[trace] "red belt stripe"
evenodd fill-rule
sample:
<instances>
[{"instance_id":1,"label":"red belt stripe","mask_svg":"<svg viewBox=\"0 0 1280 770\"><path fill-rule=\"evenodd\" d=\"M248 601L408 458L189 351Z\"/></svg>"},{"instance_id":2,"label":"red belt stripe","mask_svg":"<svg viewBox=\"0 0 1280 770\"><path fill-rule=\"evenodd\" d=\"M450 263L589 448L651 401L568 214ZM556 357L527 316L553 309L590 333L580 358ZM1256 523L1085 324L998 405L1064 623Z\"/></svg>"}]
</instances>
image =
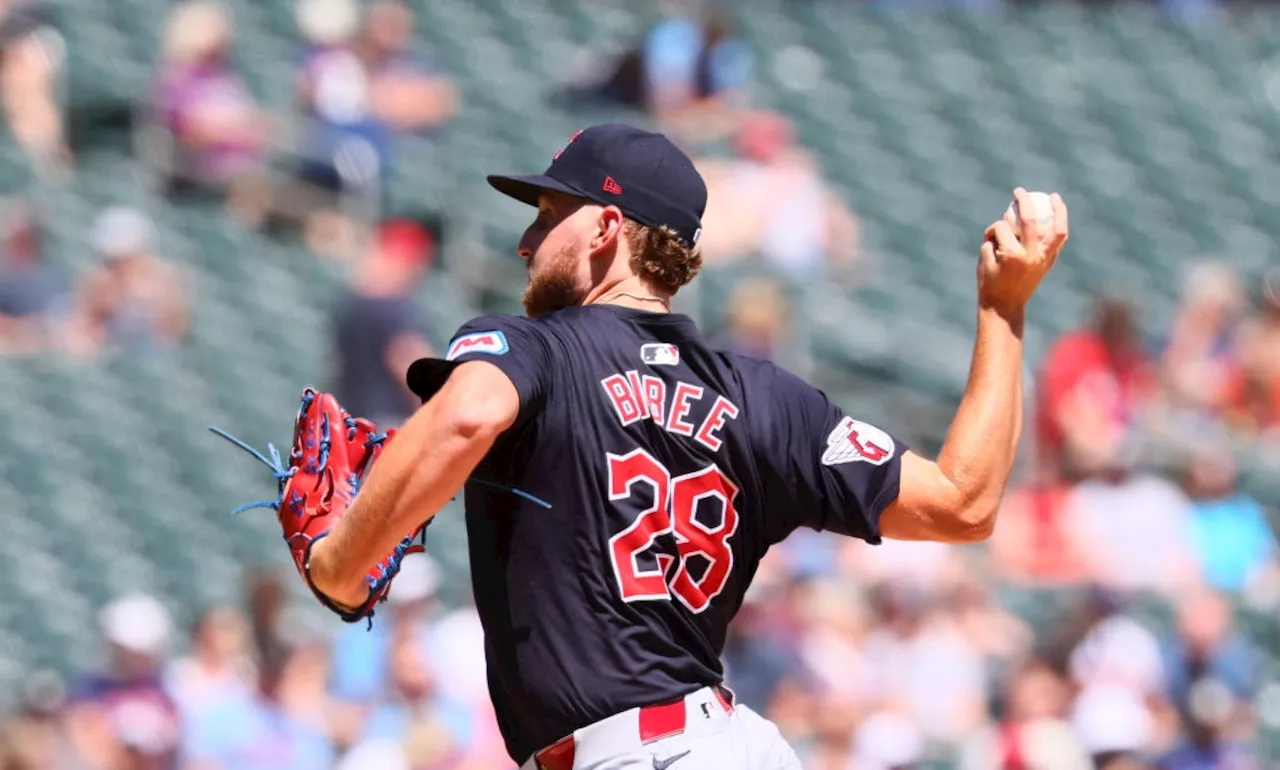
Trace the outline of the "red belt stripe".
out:
<instances>
[{"instance_id":1,"label":"red belt stripe","mask_svg":"<svg viewBox=\"0 0 1280 770\"><path fill-rule=\"evenodd\" d=\"M673 702L643 707L639 711L639 736L641 743L645 744L682 733L686 727L686 713L685 698ZM575 754L575 739L571 734L535 754L535 766L540 770L572 770ZM724 688L713 688L717 699L726 713L732 713L733 708Z\"/></svg>"}]
</instances>

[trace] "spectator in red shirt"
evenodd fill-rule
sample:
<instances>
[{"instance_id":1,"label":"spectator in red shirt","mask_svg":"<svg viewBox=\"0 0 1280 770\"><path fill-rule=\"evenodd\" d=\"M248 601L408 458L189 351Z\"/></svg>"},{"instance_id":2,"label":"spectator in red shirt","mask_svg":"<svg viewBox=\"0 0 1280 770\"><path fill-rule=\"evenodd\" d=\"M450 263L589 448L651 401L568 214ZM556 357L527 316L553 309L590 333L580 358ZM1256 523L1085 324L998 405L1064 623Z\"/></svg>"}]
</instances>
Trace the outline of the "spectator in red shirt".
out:
<instances>
[{"instance_id":1,"label":"spectator in red shirt","mask_svg":"<svg viewBox=\"0 0 1280 770\"><path fill-rule=\"evenodd\" d=\"M1072 489L1068 483L1050 476L1045 469L1040 468L1041 477L1010 490L1001 506L1000 523L990 543L990 552L996 568L1004 579L1017 583L1043 586L1080 584L1089 578L1088 543L1081 538L1077 528L1071 527L1068 518Z\"/></svg>"},{"instance_id":2,"label":"spectator in red shirt","mask_svg":"<svg viewBox=\"0 0 1280 770\"><path fill-rule=\"evenodd\" d=\"M1048 353L1039 377L1039 399L1036 431L1039 460L1050 474L1070 478L1087 475L1099 459L1109 457L1136 421L1156 382L1154 370L1141 344L1140 336L1128 304L1117 298L1103 298L1096 304L1092 326L1069 334L1060 339Z\"/></svg>"}]
</instances>

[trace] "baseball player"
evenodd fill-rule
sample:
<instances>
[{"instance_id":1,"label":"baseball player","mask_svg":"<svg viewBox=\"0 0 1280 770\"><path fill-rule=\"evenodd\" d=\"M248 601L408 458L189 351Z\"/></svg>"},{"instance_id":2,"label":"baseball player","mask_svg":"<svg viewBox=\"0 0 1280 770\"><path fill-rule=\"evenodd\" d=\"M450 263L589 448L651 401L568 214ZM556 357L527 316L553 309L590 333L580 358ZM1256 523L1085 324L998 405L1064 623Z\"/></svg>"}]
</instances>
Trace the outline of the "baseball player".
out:
<instances>
[{"instance_id":1,"label":"baseball player","mask_svg":"<svg viewBox=\"0 0 1280 770\"><path fill-rule=\"evenodd\" d=\"M407 371L408 384L425 402L389 442L324 400L322 418L298 429L294 462L313 486L348 451L363 480L336 497L352 500L342 516L292 542L300 569L319 598L349 620L364 617L424 522L464 490L474 597L483 626L491 695L510 756L528 770L799 768L798 759L773 725L739 703L725 686L719 658L727 629L765 551L800 526L878 542L883 538L967 543L990 535L1020 434L1023 317L1026 304L1068 238L1067 209L1055 194L1052 228L1038 228L1026 191L1014 191L1025 218L1008 216L987 228L977 267L977 336L968 386L937 462L913 453L889 432L842 412L823 393L771 363L711 350L688 317L670 312L670 300L700 269L696 249L707 188L689 159L663 135L611 123L580 130L539 176L490 176L492 187L538 209L517 250L528 266L526 317L491 315L469 322L455 334L444 358L419 360ZM355 441L345 444L330 435L333 420L345 420ZM296 491L282 494L281 521L294 506ZM360 447L380 448L372 468ZM315 413L313 392L301 414Z\"/></svg>"}]
</instances>

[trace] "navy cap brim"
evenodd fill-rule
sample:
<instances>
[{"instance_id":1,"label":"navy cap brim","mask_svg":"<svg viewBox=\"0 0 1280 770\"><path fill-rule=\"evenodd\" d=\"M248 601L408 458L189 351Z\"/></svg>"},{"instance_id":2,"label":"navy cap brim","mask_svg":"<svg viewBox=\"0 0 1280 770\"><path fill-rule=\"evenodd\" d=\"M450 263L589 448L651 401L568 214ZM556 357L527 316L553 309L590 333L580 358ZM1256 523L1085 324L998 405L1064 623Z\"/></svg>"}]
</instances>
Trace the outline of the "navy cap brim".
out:
<instances>
[{"instance_id":1,"label":"navy cap brim","mask_svg":"<svg viewBox=\"0 0 1280 770\"><path fill-rule=\"evenodd\" d=\"M497 191L517 200L532 206L537 206L539 194L545 191L554 191L580 197L584 193L547 175L512 176L489 175L486 180Z\"/></svg>"}]
</instances>

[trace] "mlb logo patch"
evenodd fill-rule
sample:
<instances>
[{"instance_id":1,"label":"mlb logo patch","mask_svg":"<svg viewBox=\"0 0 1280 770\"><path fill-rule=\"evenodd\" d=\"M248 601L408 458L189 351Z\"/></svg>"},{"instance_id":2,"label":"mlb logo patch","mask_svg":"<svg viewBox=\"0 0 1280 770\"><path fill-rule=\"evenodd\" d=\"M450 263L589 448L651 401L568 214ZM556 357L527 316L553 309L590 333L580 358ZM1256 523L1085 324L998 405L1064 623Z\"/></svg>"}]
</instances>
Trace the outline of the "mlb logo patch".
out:
<instances>
[{"instance_id":1,"label":"mlb logo patch","mask_svg":"<svg viewBox=\"0 0 1280 770\"><path fill-rule=\"evenodd\" d=\"M451 361L461 355L469 353L482 353L494 355L502 355L508 352L509 348L503 331L494 331L471 333L456 338L450 345L445 359Z\"/></svg>"},{"instance_id":2,"label":"mlb logo patch","mask_svg":"<svg viewBox=\"0 0 1280 770\"><path fill-rule=\"evenodd\" d=\"M822 457L821 463L828 466L852 462L866 462L876 465L882 465L893 457L895 449L895 443L885 431L864 422L845 417L828 436L826 449Z\"/></svg>"},{"instance_id":3,"label":"mlb logo patch","mask_svg":"<svg viewBox=\"0 0 1280 770\"><path fill-rule=\"evenodd\" d=\"M641 351L642 362L652 366L675 366L679 364L679 350L677 346L670 344L651 343L643 345Z\"/></svg>"}]
</instances>

